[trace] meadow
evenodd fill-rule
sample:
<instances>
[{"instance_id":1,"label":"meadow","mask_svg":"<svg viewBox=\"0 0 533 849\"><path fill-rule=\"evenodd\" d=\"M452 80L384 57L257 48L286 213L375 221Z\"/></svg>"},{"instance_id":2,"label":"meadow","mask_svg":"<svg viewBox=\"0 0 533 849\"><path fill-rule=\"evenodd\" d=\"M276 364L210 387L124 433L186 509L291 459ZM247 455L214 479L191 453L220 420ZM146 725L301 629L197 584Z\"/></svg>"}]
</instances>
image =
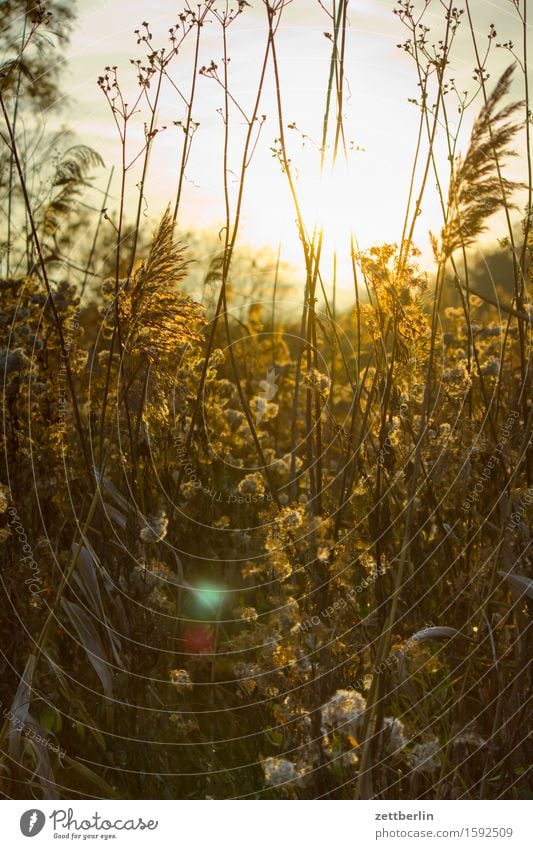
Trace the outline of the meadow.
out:
<instances>
[{"instance_id":1,"label":"meadow","mask_svg":"<svg viewBox=\"0 0 533 849\"><path fill-rule=\"evenodd\" d=\"M402 165L408 189L396 239L362 247L354 230L335 241L349 206L377 203L360 191L346 196L338 179L354 147L343 126L346 104L352 95L344 70L357 11L345 0L319 3L328 50L321 97L312 102L322 136L311 141L286 112L279 35L291 0L208 0L184 5L160 43L145 20L131 35L132 60L127 70L110 62L95 82L104 101L117 165L104 167L108 155L67 129L40 129L39 115L52 112L63 83L56 71L73 23L72 8L60 2L30 4L7 0L0 38L0 186L3 195L0 244L2 418L0 495L1 669L0 793L14 799L531 799L532 420L530 262L533 239L528 0L510 0L503 4L522 40L505 39L486 16L474 26L475 3L437 0L391 0L400 58L412 75L413 157ZM283 179L301 257L296 273L284 259L281 244L255 260L241 238L249 180L263 149ZM186 226L188 166L203 128L196 121L200 82L209 82L218 95L221 225L206 252L204 236ZM244 103L235 92L231 61L239 27L252 8L262 11L262 51ZM159 142L171 125L161 115L174 103L175 170L162 215L150 209L150 180L158 175ZM428 193L435 197L442 220L430 236L419 227ZM469 91L457 87L456 39L468 45ZM302 147L320 176L314 183L297 164ZM205 38L218 58L203 64ZM350 288L340 291L341 267L348 270Z\"/></svg>"}]
</instances>

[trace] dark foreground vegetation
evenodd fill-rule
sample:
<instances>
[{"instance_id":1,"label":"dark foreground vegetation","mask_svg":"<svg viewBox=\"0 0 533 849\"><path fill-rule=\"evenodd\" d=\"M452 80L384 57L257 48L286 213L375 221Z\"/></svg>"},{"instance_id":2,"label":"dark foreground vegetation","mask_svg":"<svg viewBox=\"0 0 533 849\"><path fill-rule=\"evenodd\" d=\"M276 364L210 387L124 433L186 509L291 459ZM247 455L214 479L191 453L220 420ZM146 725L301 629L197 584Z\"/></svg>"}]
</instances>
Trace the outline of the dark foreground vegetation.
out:
<instances>
[{"instance_id":1,"label":"dark foreground vegetation","mask_svg":"<svg viewBox=\"0 0 533 849\"><path fill-rule=\"evenodd\" d=\"M205 275L210 299L186 295L192 255L176 238L184 170L194 137L194 85L185 100L178 186L151 239L144 222L145 188L156 138L159 90L169 82L186 39L200 43L206 27L219 28L225 59L235 22L249 4L209 3L184 9L163 53L145 23L139 30L138 101L124 95L117 68L107 68L99 81L124 151L134 108L143 110L145 140L137 159L138 207L125 204L130 171L125 155L119 203L105 202L92 218L81 203L103 165L98 152L65 135L47 140L51 156L39 157L29 128L32 114L55 97L54 79L42 75L58 47L50 32L68 37L69 16L60 2L27 11L25 3L7 2L2 47L11 57L0 67L2 227L0 353L2 384L1 571L0 790L11 798L530 798L532 631L531 311L527 293L532 245L530 132L525 45L503 45L511 63L501 76L488 76L499 35L480 42L469 16L443 1L440 32L424 29L426 3L395 5L406 64L414 61L418 76L419 143L413 162L412 192L397 242L360 251L352 240L354 307L340 315L320 269L323 232L304 220L287 140L276 38L286 2L265 2L265 72L278 83L275 152L292 194L305 267L299 315L284 308L273 263L268 304L233 311L241 204L262 118L260 76L256 98L246 105L238 195L231 191L218 254ZM325 86L323 159L343 157L342 76L348 2L325 5L332 50ZM415 227L425 190L436 185L442 202L443 229L432 237L434 266L423 269L415 245ZM502 223L497 254L506 279L480 281L469 252L495 220ZM454 89L450 57L460 28L471 32L476 79L468 98ZM190 71L220 84L229 134L234 112L227 62ZM469 142L462 152L448 118L461 119L477 109ZM437 129L450 148L444 171L433 154ZM509 178L510 155L518 149L524 177ZM526 3L509 3L527 35Z\"/></svg>"}]
</instances>

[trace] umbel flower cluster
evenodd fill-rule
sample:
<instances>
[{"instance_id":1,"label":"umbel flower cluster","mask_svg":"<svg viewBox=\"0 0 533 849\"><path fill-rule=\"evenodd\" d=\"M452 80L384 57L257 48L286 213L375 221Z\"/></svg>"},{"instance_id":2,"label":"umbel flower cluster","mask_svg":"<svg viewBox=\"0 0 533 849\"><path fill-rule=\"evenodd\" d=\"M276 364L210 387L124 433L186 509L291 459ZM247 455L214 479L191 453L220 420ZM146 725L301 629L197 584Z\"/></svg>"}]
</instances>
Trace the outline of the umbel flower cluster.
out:
<instances>
[{"instance_id":1,"label":"umbel flower cluster","mask_svg":"<svg viewBox=\"0 0 533 849\"><path fill-rule=\"evenodd\" d=\"M69 360L83 436L99 462L90 472L96 506L74 563L64 519L73 503L82 514L88 478L71 400L63 409L58 394L61 355L53 331L53 319L35 278L4 281L3 363L6 422L3 445L13 473L0 501L5 585L31 628L39 630L56 590L56 569L68 575L59 617L79 638L75 647L57 637L49 644L50 664L71 665L80 683L53 678L53 666L44 663L38 677L53 692L53 712L28 715L26 722L72 753L77 747L75 728L60 725L59 717L87 686L82 709L100 728L133 722L110 715L101 695L118 702L143 692L143 734L153 742L179 743L179 771L202 767L198 795L238 795L251 786L259 793L287 798L348 793L360 774L370 695L378 679L385 688L372 728L374 780L383 793L424 794L442 774L446 793L456 793L455 776L475 784L488 760L501 758L507 737L492 734L489 705L496 682L483 674L490 658L478 601L490 578L490 553L498 546L499 528L490 522L464 552L464 541L502 495L501 481L512 475L523 447L526 414L517 395L516 351L519 337L478 301L467 325L460 307L446 307L434 379L440 390L420 459L427 473L412 502L415 535L403 594L404 616L394 629L391 650L378 666L374 648L394 586L424 395L422 384L429 348L429 322L418 294L426 289L414 265L407 265L405 284L394 283L395 248L387 245L359 258L377 297L367 305L363 349L374 363L364 373L355 420L366 429L355 453L337 427L353 390L349 381L311 372L304 384L322 400L323 486L320 513L307 474L305 441L295 450L291 441L291 416L298 364L287 333L242 335L248 399L258 398L273 358L277 375L276 410L255 423L267 466L260 464L227 359L218 348L207 368L200 419L191 432L191 411L203 369L202 310L194 301L172 296L185 271L181 252L173 247L170 221L164 217L145 260L116 292L106 284L101 302L102 339L93 344L73 287L57 287L63 326L72 330ZM528 535L525 478L514 476L504 506L521 520L509 523L500 568L521 556L526 573ZM379 393L372 390L390 356L377 341L399 302L397 367L391 370L390 421L382 425ZM8 510L14 504L40 572L30 599L21 579L25 566ZM208 777L218 754L203 745L209 734L233 739L228 768L216 781ZM55 551L35 531L35 516L21 495L36 479L49 539L56 538ZM507 591L505 582L491 601L494 633L505 646ZM484 399L498 384L508 403L484 426ZM481 695L459 699L468 651L476 660L468 669ZM60 781L62 766L47 748L48 780ZM114 309L120 318L121 340L113 342ZM304 436L305 397L295 427ZM120 752L105 748L111 763L122 763ZM31 763L32 753L21 749L20 764ZM500 345L507 333L508 355L502 360ZM424 640L410 638L427 622ZM88 736L86 748L99 747L98 739ZM354 319L349 313L343 320L347 334ZM376 503L376 482L381 480L380 503ZM347 498L346 458L351 462ZM476 361L467 355L474 338ZM104 781L96 772L87 782Z\"/></svg>"}]
</instances>

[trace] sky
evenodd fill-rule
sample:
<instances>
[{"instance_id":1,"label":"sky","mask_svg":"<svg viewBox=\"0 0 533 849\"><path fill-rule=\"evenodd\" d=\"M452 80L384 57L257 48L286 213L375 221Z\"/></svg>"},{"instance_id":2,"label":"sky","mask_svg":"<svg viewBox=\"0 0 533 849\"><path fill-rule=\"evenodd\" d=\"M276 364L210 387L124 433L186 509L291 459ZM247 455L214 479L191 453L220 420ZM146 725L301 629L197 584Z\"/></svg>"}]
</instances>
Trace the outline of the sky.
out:
<instances>
[{"instance_id":1,"label":"sky","mask_svg":"<svg viewBox=\"0 0 533 849\"><path fill-rule=\"evenodd\" d=\"M331 45L324 33L332 27L318 0L293 0L284 11L277 38L285 125L294 123L298 130L286 130L306 220L323 219L331 236L324 250L325 268L332 267L333 250L338 252L339 287L350 287L348 240L352 230L360 247L400 239L418 126L419 111L408 99L417 97L417 77L412 59L396 46L407 36L394 12L394 0L351 0L346 50L346 94L344 118L347 139L354 143L346 165L319 186L317 145L320 139ZM157 45L165 43L169 27L175 23L180 6L168 0L77 0L78 18L69 49L63 83L65 97L59 119L102 154L108 170L113 164L119 174L120 148L110 109L95 81L106 65L117 65L125 91L135 96L136 86L130 59L143 56L132 31L147 18ZM286 178L271 150L278 135L274 80L270 65L259 112L267 116L246 177L241 239L253 247L281 245L283 258L299 266L302 256ZM183 228L220 230L224 220L223 174L223 121L217 110L222 104L222 91L213 79L199 77L193 118L199 123L188 165L179 224ZM228 32L230 91L247 114L255 97L267 31L264 3L253 1ZM171 123L184 117L184 107L170 87L162 96L157 126L168 125L158 136L152 153L146 196L146 217L156 218L169 202L174 203L178 171L179 131ZM473 0L471 7L480 44L484 46L490 23L495 23L499 40L521 42L512 0ZM452 68L459 88L474 91L472 41L465 22L459 31ZM429 255L428 230L439 231L441 222L436 193L431 181L415 235L425 258ZM220 29L212 22L204 29L199 65L221 61ZM236 108L231 113L229 168L238 170L245 127ZM174 80L187 91L191 80L192 38L174 62ZM442 33L442 3L431 0L424 21L431 27L430 38L439 39ZM129 152L132 158L142 145L146 109L131 124ZM510 60L504 50L493 51L490 76L494 81ZM138 174L133 167L129 175L128 198L135 199ZM464 122L463 148L478 104ZM118 196L118 181L114 179L110 209ZM438 148L442 168L447 166L442 146ZM237 183L230 184L232 201ZM520 172L523 162L512 166Z\"/></svg>"}]
</instances>

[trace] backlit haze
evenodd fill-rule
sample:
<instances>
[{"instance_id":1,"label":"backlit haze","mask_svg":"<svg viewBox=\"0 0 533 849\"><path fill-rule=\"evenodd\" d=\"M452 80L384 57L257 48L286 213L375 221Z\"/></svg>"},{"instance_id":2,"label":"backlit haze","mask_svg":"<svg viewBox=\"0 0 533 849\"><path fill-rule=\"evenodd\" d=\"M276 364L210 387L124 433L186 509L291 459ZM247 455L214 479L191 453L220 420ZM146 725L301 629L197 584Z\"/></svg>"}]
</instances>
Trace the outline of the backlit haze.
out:
<instances>
[{"instance_id":1,"label":"backlit haze","mask_svg":"<svg viewBox=\"0 0 533 849\"><path fill-rule=\"evenodd\" d=\"M298 187L309 228L314 220L327 224L323 274L327 275L334 249L338 252L338 287L350 290L349 237L351 230L360 246L400 239L418 128L419 111L408 99L418 97L416 71L412 59L396 46L408 36L394 12L394 0L352 0L346 49L345 136L352 150L333 175L320 184L317 167L331 48L326 35L332 25L317 1L296 0L284 10L278 34L278 44L285 125L294 124L297 129L287 130L291 158L298 175ZM119 166L120 148L110 110L95 81L106 65L118 65L123 86L134 98L137 87L130 58L142 57L142 45L137 46L133 30L148 19L156 47L165 44L169 27L176 23L179 7L170 1L90 2L79 0L76 27L68 53L63 87L67 98L59 120L101 153L107 166ZM248 172L240 242L259 248L267 244L275 253L281 243L282 258L301 268L302 257L286 178L271 150L278 133L273 76L270 65L259 112L267 117ZM187 169L187 179L179 223L181 228L219 231L224 222L223 174L223 122L217 110L222 104L222 89L211 79L199 77L193 118L199 123ZM249 112L255 96L267 34L264 3L254 0L229 31L230 85L234 98ZM180 131L170 123L184 118L185 106L168 88L162 99L158 125L169 127L158 135L151 160L147 192L147 215L155 220L168 203L174 202L179 167ZM480 43L484 50L490 23L498 29L497 41L520 40L512 2L476 0L471 6ZM455 43L453 69L458 89L475 90L472 40L465 20ZM439 232L441 220L434 184L430 178L415 238L425 258L429 258L428 229ZM204 29L199 65L222 60L220 28L213 22ZM238 111L233 109L229 166L238 170L245 128ZM190 84L193 37L174 64L174 79L187 92ZM441 37L443 10L438 0L432 0L425 21L436 41ZM489 87L509 62L509 54L495 48L491 58ZM140 116L131 135L131 154L142 146L144 116ZM462 143L464 149L473 117L481 105L478 99L466 121ZM131 174L129 192L134 198L137 175ZM447 160L442 143L437 149L444 169ZM116 206L118 178L111 187ZM519 159L513 169L521 177Z\"/></svg>"}]
</instances>

